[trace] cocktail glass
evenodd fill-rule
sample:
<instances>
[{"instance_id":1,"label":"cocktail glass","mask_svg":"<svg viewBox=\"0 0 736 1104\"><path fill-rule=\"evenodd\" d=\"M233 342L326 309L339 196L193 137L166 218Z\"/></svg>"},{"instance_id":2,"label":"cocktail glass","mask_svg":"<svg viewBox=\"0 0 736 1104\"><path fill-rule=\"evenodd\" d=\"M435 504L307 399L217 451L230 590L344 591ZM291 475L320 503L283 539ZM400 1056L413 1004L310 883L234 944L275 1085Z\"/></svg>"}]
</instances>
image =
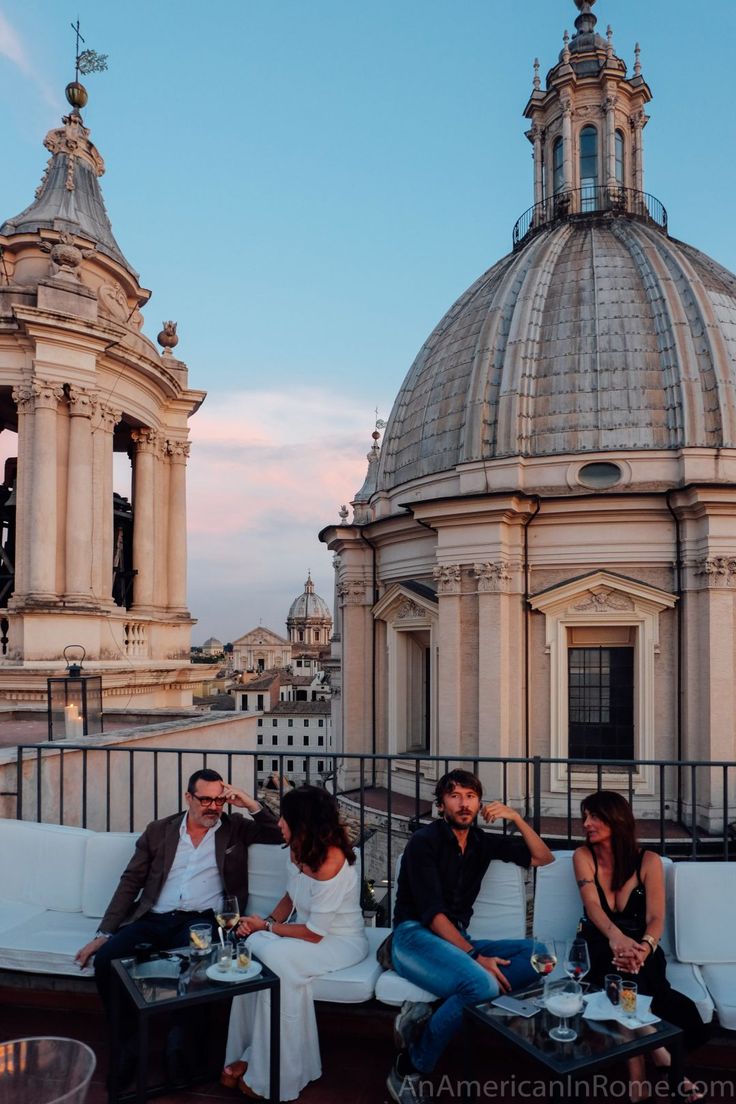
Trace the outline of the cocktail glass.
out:
<instances>
[{"instance_id":1,"label":"cocktail glass","mask_svg":"<svg viewBox=\"0 0 736 1104\"><path fill-rule=\"evenodd\" d=\"M547 1011L560 1018L560 1024L550 1030L550 1037L561 1042L569 1042L577 1039L577 1031L567 1026L567 1020L581 1011L583 1004L581 984L572 979L567 978L555 980L548 980L545 984L544 995L545 1007Z\"/></svg>"}]
</instances>

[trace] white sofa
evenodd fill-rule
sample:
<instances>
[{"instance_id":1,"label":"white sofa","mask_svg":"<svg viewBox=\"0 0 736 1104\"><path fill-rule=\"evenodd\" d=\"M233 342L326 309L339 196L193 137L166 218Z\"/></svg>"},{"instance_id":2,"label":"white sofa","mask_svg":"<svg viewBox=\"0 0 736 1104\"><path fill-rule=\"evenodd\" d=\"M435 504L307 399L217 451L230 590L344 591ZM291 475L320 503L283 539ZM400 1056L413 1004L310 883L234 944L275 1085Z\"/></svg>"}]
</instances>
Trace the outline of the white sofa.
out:
<instances>
[{"instance_id":1,"label":"white sofa","mask_svg":"<svg viewBox=\"0 0 736 1104\"><path fill-rule=\"evenodd\" d=\"M0 820L0 968L47 974L80 975L80 970L74 961L75 953L93 937L123 869L133 853L136 833L100 833L78 828L12 820Z\"/></svg>"},{"instance_id":2,"label":"white sofa","mask_svg":"<svg viewBox=\"0 0 736 1104\"><path fill-rule=\"evenodd\" d=\"M583 910L574 874L571 851L556 851L554 863L538 869L534 903L533 926L534 934L558 940L568 940L574 937ZM674 863L667 857L663 858L667 899L665 926L661 944L667 959L667 975L673 987L690 997L695 1003L704 1023L710 1022L713 1016L714 1002L695 960L684 958L675 948L676 912L674 902L675 887L674 874L684 868L707 869L714 865L730 866L730 864L690 863ZM689 903L691 915L701 917L700 908L692 909L692 898Z\"/></svg>"},{"instance_id":3,"label":"white sofa","mask_svg":"<svg viewBox=\"0 0 736 1104\"><path fill-rule=\"evenodd\" d=\"M730 1030L736 1030L736 862L683 863L672 864L672 892L674 915L674 939L677 958L685 966L698 974L712 999L721 1025Z\"/></svg>"}]
</instances>

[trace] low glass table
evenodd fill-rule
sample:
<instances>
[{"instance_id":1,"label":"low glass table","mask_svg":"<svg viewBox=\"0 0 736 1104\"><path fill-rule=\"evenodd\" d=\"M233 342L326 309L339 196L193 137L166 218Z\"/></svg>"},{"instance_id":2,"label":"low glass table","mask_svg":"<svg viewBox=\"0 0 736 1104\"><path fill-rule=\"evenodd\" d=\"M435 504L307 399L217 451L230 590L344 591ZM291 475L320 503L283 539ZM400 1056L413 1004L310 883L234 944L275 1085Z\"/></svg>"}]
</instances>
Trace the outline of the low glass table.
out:
<instances>
[{"instance_id":1,"label":"low glass table","mask_svg":"<svg viewBox=\"0 0 736 1104\"><path fill-rule=\"evenodd\" d=\"M606 1083L596 1071L664 1045L672 1055L672 1063L667 1073L672 1094L682 1079L682 1030L663 1020L651 1025L631 1028L612 1020L588 1020L580 1013L570 1018L567 1024L578 1033L575 1041L559 1042L550 1037L550 1030L559 1023L559 1018L542 1008L533 1016L526 1018L495 1006L489 1001L464 1009L468 1020L493 1032L522 1055L531 1059L544 1069L537 1082L546 1081L548 1100L580 1102L606 1092ZM534 1071L517 1080L510 1095L540 1099L534 1084ZM542 990L538 988L514 994L520 1001L542 997ZM480 1098L484 1100L484 1084L491 1078L482 1076L474 1078L480 1085ZM493 1078L497 1083L504 1076L494 1062ZM477 1068L481 1060L475 1054L471 1060ZM627 1094L619 1092L615 1099L627 1100ZM586 1092L582 1083L590 1077Z\"/></svg>"},{"instance_id":2,"label":"low glass table","mask_svg":"<svg viewBox=\"0 0 736 1104\"><path fill-rule=\"evenodd\" d=\"M214 967L214 953L190 959L188 950L167 951L141 964L135 957L123 957L112 962L111 1044L110 1104L122 1104L129 1101L143 1104L148 1097L171 1091L170 1085L148 1085L150 1022L154 1016L230 999L234 996L264 990L270 991L270 1102L278 1104L280 1095L280 978L262 963L260 973L237 980L234 968L219 980L220 976ZM118 1075L121 1043L121 1014L123 1000L133 1005L136 1023L137 1044L135 1092L120 1093L118 1086Z\"/></svg>"}]
</instances>

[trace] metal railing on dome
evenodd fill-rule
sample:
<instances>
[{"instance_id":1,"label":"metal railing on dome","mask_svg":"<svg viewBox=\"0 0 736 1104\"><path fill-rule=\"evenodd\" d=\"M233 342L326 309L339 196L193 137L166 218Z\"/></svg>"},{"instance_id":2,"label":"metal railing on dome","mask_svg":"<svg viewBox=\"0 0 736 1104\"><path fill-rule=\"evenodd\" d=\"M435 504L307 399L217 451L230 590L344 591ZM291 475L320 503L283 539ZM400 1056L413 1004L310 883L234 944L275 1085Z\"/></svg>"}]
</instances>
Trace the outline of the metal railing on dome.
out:
<instances>
[{"instance_id":1,"label":"metal railing on dome","mask_svg":"<svg viewBox=\"0 0 736 1104\"><path fill-rule=\"evenodd\" d=\"M517 248L535 233L557 222L599 214L622 215L641 219L667 231L668 221L666 208L658 199L650 194L617 186L590 186L562 191L532 206L520 216L513 229L513 248Z\"/></svg>"}]
</instances>

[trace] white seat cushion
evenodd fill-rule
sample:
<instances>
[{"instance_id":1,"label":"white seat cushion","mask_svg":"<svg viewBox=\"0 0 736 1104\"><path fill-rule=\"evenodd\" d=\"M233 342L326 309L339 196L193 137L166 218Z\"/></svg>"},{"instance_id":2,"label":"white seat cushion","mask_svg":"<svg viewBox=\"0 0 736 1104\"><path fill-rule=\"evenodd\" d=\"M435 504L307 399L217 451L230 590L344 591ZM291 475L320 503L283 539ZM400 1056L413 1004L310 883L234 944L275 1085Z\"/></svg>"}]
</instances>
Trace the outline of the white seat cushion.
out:
<instances>
[{"instance_id":1,"label":"white seat cushion","mask_svg":"<svg viewBox=\"0 0 736 1104\"><path fill-rule=\"evenodd\" d=\"M36 905L40 908L68 912L80 911L86 846L93 833L84 829L11 820L0 820L0 893L4 899Z\"/></svg>"},{"instance_id":2,"label":"white seat cushion","mask_svg":"<svg viewBox=\"0 0 736 1104\"><path fill-rule=\"evenodd\" d=\"M709 993L715 1005L719 1021L722 1027L728 1030L736 1030L736 963L721 963L719 964L706 964L701 967L702 974Z\"/></svg>"},{"instance_id":3,"label":"white seat cushion","mask_svg":"<svg viewBox=\"0 0 736 1104\"><path fill-rule=\"evenodd\" d=\"M121 875L133 855L137 837L136 833L101 832L93 834L87 843L82 890L82 911L85 916L99 919L103 916L119 881Z\"/></svg>"},{"instance_id":4,"label":"white seat cushion","mask_svg":"<svg viewBox=\"0 0 736 1104\"><path fill-rule=\"evenodd\" d=\"M60 974L79 976L92 974L91 967L82 972L73 960L76 952L93 938L97 925L96 919L84 917L81 912L67 913L46 910L29 920L3 932L0 938L0 968L21 970L26 972Z\"/></svg>"},{"instance_id":5,"label":"white seat cushion","mask_svg":"<svg viewBox=\"0 0 736 1104\"><path fill-rule=\"evenodd\" d=\"M284 895L287 877L287 865L290 860L290 849L272 845L255 843L248 848L248 872L249 894L245 913L251 915L268 916Z\"/></svg>"},{"instance_id":6,"label":"white seat cushion","mask_svg":"<svg viewBox=\"0 0 736 1104\"><path fill-rule=\"evenodd\" d=\"M674 877L675 939L677 958L681 961L701 964L736 963L736 942L733 935L736 925L736 862L680 862L675 864Z\"/></svg>"},{"instance_id":7,"label":"white seat cushion","mask_svg":"<svg viewBox=\"0 0 736 1104\"><path fill-rule=\"evenodd\" d=\"M702 1021L709 1024L712 1020L714 1011L714 1005L698 966L688 963L681 963L673 958L667 958L666 975L672 987L687 996L695 1003Z\"/></svg>"},{"instance_id":8,"label":"white seat cushion","mask_svg":"<svg viewBox=\"0 0 736 1104\"><path fill-rule=\"evenodd\" d=\"M389 928L366 928L366 935L369 945L369 953L362 961L352 966L327 973L313 980L312 989L314 999L342 1003L359 1003L373 999L377 980L382 972L376 958L376 952L380 944L388 934Z\"/></svg>"},{"instance_id":9,"label":"white seat cushion","mask_svg":"<svg viewBox=\"0 0 736 1104\"><path fill-rule=\"evenodd\" d=\"M0 900L0 944L2 940L2 935L5 930L9 930L26 923L30 923L35 918L40 917L47 911L37 905L23 902Z\"/></svg>"},{"instance_id":10,"label":"white seat cushion","mask_svg":"<svg viewBox=\"0 0 736 1104\"><path fill-rule=\"evenodd\" d=\"M375 985L375 993L376 999L385 1004L392 1006L401 1006L405 1001L418 1002L432 1002L438 999L437 995L425 990L400 976L393 970L388 970L380 973Z\"/></svg>"}]
</instances>

